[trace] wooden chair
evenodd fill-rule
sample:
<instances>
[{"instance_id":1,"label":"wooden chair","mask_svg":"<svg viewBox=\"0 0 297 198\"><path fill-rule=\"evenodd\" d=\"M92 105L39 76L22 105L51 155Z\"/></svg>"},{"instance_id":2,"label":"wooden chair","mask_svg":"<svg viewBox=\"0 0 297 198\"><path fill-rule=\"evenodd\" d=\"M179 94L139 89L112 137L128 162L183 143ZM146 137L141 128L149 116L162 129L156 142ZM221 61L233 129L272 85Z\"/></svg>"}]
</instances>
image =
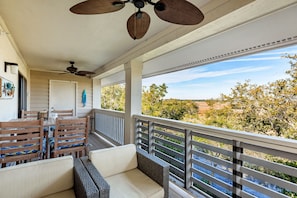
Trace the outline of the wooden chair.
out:
<instances>
[{"instance_id":1,"label":"wooden chair","mask_svg":"<svg viewBox=\"0 0 297 198\"><path fill-rule=\"evenodd\" d=\"M38 117L38 115L39 111L30 111L22 110L21 113L21 118L25 118L24 119L28 118L37 119Z\"/></svg>"},{"instance_id":2,"label":"wooden chair","mask_svg":"<svg viewBox=\"0 0 297 198\"><path fill-rule=\"evenodd\" d=\"M73 109L69 110L53 110L52 113L56 113L58 116L58 117L73 116L74 116L73 111Z\"/></svg>"},{"instance_id":3,"label":"wooden chair","mask_svg":"<svg viewBox=\"0 0 297 198\"><path fill-rule=\"evenodd\" d=\"M21 163L33 160L34 159L38 160L43 158L43 141L44 137L43 126L43 119L39 120L19 121L0 122L0 162L4 168L8 162L12 162Z\"/></svg>"},{"instance_id":4,"label":"wooden chair","mask_svg":"<svg viewBox=\"0 0 297 198\"><path fill-rule=\"evenodd\" d=\"M77 158L83 156L87 154L88 133L89 127L89 117L84 118L66 119L57 118L54 132L53 143L50 143L53 145L51 149L51 157L57 157L66 155L70 155L70 154Z\"/></svg>"}]
</instances>

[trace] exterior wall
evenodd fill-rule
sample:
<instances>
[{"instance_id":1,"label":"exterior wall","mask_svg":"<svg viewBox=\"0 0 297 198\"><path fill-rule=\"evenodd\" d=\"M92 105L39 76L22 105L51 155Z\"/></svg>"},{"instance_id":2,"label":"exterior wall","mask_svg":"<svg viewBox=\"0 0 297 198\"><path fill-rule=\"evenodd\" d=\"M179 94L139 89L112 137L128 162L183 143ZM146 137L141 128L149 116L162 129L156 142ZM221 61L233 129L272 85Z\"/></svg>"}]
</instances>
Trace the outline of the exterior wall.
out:
<instances>
[{"instance_id":1,"label":"exterior wall","mask_svg":"<svg viewBox=\"0 0 297 198\"><path fill-rule=\"evenodd\" d=\"M14 98L10 99L0 99L0 121L7 121L11 119L17 118L18 114L18 94L17 94L19 89L18 82L18 74L12 74L10 73L10 69L9 67L7 72L4 72L4 62L10 62L17 63L18 65L18 72L20 72L28 81L28 71L27 66L20 53L13 40L12 36L7 32L9 32L4 22L0 15L0 77L1 77L13 82L16 88Z\"/></svg>"},{"instance_id":2,"label":"exterior wall","mask_svg":"<svg viewBox=\"0 0 297 198\"><path fill-rule=\"evenodd\" d=\"M93 106L93 83L91 79L84 77L77 76L70 74L61 74L49 72L35 71L31 71L30 74L31 80L30 89L31 93L30 98L30 110L49 110L49 88L50 80L54 80L71 81L77 82L78 87L77 88L78 92L77 105L77 116L82 117L86 116L92 110ZM86 90L87 96L87 102L84 108L81 100L81 96L84 89Z\"/></svg>"}]
</instances>

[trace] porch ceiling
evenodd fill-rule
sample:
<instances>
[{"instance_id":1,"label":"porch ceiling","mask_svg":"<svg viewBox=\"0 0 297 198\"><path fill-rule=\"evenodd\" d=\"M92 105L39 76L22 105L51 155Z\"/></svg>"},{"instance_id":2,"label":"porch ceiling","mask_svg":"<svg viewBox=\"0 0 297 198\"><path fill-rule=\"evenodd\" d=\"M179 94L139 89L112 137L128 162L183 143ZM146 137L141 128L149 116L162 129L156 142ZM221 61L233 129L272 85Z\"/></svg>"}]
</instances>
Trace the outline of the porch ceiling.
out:
<instances>
[{"instance_id":1,"label":"porch ceiling","mask_svg":"<svg viewBox=\"0 0 297 198\"><path fill-rule=\"evenodd\" d=\"M245 32L258 32L256 36L260 42L271 42L278 39L286 39L289 35L296 40L296 29L288 27L295 26L285 18L280 19L274 28L265 30L267 20L260 21L257 25L247 26L241 25L265 15L280 17L272 14L277 11L297 4L297 0L256 0L188 0L200 8L205 15L204 22L195 26L182 26L170 24L159 19L153 11L152 6L146 6L145 11L149 13L151 20L150 28L145 37L139 40L132 40L129 36L126 29L126 21L134 11L133 6L129 4L120 11L108 14L84 16L72 14L68 8L83 0L69 0L65 1L57 0L28 0L24 1L14 0L0 0L0 15L3 19L8 29L4 29L14 40L26 64L33 70L51 71L56 70L63 70L69 66L68 61L73 59L80 70L96 71L96 77L105 78L107 84L116 79L120 80L123 64L132 59L138 59L144 62L144 77L205 63L206 61L198 62L208 58L223 55L231 51L252 46L246 44L257 41L251 36L243 40L236 35ZM189 56L194 56L197 58L175 63L175 58L168 61L170 57L182 55L181 50L175 51L185 46L197 46L192 51L196 49L204 49L200 56L188 52ZM285 35L277 31L278 38L274 37L267 41L263 38L273 30L278 30L282 28L287 28L284 32L289 32ZM221 38L213 35L224 35L224 31L228 33L229 39ZM227 46L218 51L218 41L220 41L219 46ZM282 23L287 25L278 27ZM270 22L276 19L271 17ZM230 38L239 39L234 41ZM110 76L115 73L118 75Z\"/></svg>"}]
</instances>

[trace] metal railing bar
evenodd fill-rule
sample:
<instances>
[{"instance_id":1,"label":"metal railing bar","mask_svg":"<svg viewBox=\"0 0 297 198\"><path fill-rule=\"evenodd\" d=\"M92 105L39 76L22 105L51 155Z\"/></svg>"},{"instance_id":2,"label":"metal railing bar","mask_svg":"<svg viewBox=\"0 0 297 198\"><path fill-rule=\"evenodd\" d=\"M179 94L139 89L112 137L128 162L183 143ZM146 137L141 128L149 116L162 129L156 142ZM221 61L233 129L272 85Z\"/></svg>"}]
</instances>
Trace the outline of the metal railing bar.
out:
<instances>
[{"instance_id":1,"label":"metal railing bar","mask_svg":"<svg viewBox=\"0 0 297 198\"><path fill-rule=\"evenodd\" d=\"M176 168L171 166L170 169L170 175L173 176L175 176L173 177L179 180L179 181L184 183L184 175L183 171L180 171L180 170Z\"/></svg>"},{"instance_id":2,"label":"metal railing bar","mask_svg":"<svg viewBox=\"0 0 297 198\"><path fill-rule=\"evenodd\" d=\"M205 183L204 182L197 179L193 177L191 179L193 183L197 183L197 185L201 187L207 191L217 196L217 197L224 198L231 198L231 196L227 194L223 193L215 188ZM193 184L192 187L192 188L196 188L200 189L199 188L194 186Z\"/></svg>"},{"instance_id":3,"label":"metal railing bar","mask_svg":"<svg viewBox=\"0 0 297 198\"><path fill-rule=\"evenodd\" d=\"M156 148L156 150L160 151L160 152L164 150L164 152L167 152L165 153L171 155L169 156L174 156L179 159L184 159L184 154L182 153L180 153L174 150L170 149L167 147L161 145L155 142L154 144Z\"/></svg>"},{"instance_id":4,"label":"metal railing bar","mask_svg":"<svg viewBox=\"0 0 297 198\"><path fill-rule=\"evenodd\" d=\"M157 134L162 135L166 137L167 137L178 140L182 142L184 142L184 137L177 136L171 133L166 132L154 129L153 132Z\"/></svg>"},{"instance_id":5,"label":"metal railing bar","mask_svg":"<svg viewBox=\"0 0 297 198\"><path fill-rule=\"evenodd\" d=\"M153 122L155 123L155 128L159 128L158 127L167 129L181 133L184 133L184 129L183 128L173 127L171 126L173 125L165 125L161 123L157 122Z\"/></svg>"},{"instance_id":6,"label":"metal railing bar","mask_svg":"<svg viewBox=\"0 0 297 198\"><path fill-rule=\"evenodd\" d=\"M295 184L286 180L282 179L257 171L245 167L241 167L241 169L244 174L251 175L255 178L257 178L260 180L271 183L271 184L276 185L287 190L294 191L292 192L297 192L297 184Z\"/></svg>"},{"instance_id":7,"label":"metal railing bar","mask_svg":"<svg viewBox=\"0 0 297 198\"><path fill-rule=\"evenodd\" d=\"M192 131L192 135L196 137L207 139L217 142L223 143L228 145L232 145L232 142L234 141L226 139L212 136L207 134L203 134L199 132L195 131Z\"/></svg>"},{"instance_id":8,"label":"metal railing bar","mask_svg":"<svg viewBox=\"0 0 297 198\"><path fill-rule=\"evenodd\" d=\"M183 184L179 184L179 186L184 187L183 185L184 181L185 180L181 178L181 177L174 174L173 175L173 171L172 170L169 174L170 176L170 180L175 182L175 183L179 182L177 183L181 183Z\"/></svg>"},{"instance_id":9,"label":"metal railing bar","mask_svg":"<svg viewBox=\"0 0 297 198\"><path fill-rule=\"evenodd\" d=\"M148 127L147 126L139 125L137 127L138 131L140 129L143 131L148 131Z\"/></svg>"},{"instance_id":10,"label":"metal railing bar","mask_svg":"<svg viewBox=\"0 0 297 198\"><path fill-rule=\"evenodd\" d=\"M223 149L218 147L212 146L208 144L196 142L197 141L192 141L192 145L200 147L204 149L211 150L211 151L219 153L223 155L231 157L233 154L233 152L229 150Z\"/></svg>"},{"instance_id":11,"label":"metal railing bar","mask_svg":"<svg viewBox=\"0 0 297 198\"><path fill-rule=\"evenodd\" d=\"M142 142L146 144L147 146L148 142L148 139L143 138L141 137L137 137L137 140Z\"/></svg>"},{"instance_id":12,"label":"metal railing bar","mask_svg":"<svg viewBox=\"0 0 297 198\"><path fill-rule=\"evenodd\" d=\"M220 175L228 179L232 180L232 172L231 172L227 170L221 169L211 166L210 166L199 161L194 159L192 159L192 163L199 166L200 167L207 169ZM196 168L194 167L193 167L194 169Z\"/></svg>"},{"instance_id":13,"label":"metal railing bar","mask_svg":"<svg viewBox=\"0 0 297 198\"><path fill-rule=\"evenodd\" d=\"M185 151L184 150L184 146L180 144L178 144L174 142L164 139L160 138L155 136L155 138L154 136L155 142L159 142L164 143L163 145L165 144L169 146L171 146L177 149Z\"/></svg>"},{"instance_id":14,"label":"metal railing bar","mask_svg":"<svg viewBox=\"0 0 297 198\"><path fill-rule=\"evenodd\" d=\"M180 161L175 159L175 158L172 157L158 150L155 150L155 155L159 157L165 161L168 162L170 162L171 165L174 166L172 163L173 162L179 166L180 167L175 166L176 167L183 171L184 171L183 166L183 162ZM161 155L162 157L159 156ZM178 168L181 167L183 168Z\"/></svg>"},{"instance_id":15,"label":"metal railing bar","mask_svg":"<svg viewBox=\"0 0 297 198\"><path fill-rule=\"evenodd\" d=\"M193 154L200 157L204 157L203 158L213 162L221 165L231 169L233 168L233 163L230 161L225 160L214 157L209 155L202 152L196 151L192 151Z\"/></svg>"},{"instance_id":16,"label":"metal railing bar","mask_svg":"<svg viewBox=\"0 0 297 198\"><path fill-rule=\"evenodd\" d=\"M148 137L148 133L146 133L142 131L137 131L137 134L140 134L143 136ZM138 135L138 136L139 136L140 135Z\"/></svg>"},{"instance_id":17,"label":"metal railing bar","mask_svg":"<svg viewBox=\"0 0 297 198\"><path fill-rule=\"evenodd\" d=\"M271 148L267 148L259 146L257 146L245 143L241 143L241 147L251 150L256 151L263 153L270 154L274 156L278 156L284 158L290 159L293 160L297 160L297 156L296 153L290 153L282 150L278 150Z\"/></svg>"},{"instance_id":18,"label":"metal railing bar","mask_svg":"<svg viewBox=\"0 0 297 198\"><path fill-rule=\"evenodd\" d=\"M139 146L147 148L149 147L145 144L139 142L138 141L137 146Z\"/></svg>"},{"instance_id":19,"label":"metal railing bar","mask_svg":"<svg viewBox=\"0 0 297 198\"><path fill-rule=\"evenodd\" d=\"M271 169L271 170L281 172L292 176L297 177L297 168L292 167L281 164L280 164L257 158L248 156L244 154L241 156L241 160L245 162L250 162L248 163L259 165L257 166L262 166L266 168Z\"/></svg>"},{"instance_id":20,"label":"metal railing bar","mask_svg":"<svg viewBox=\"0 0 297 198\"><path fill-rule=\"evenodd\" d=\"M210 176L210 175L205 173L201 171L196 169L192 169L193 173L194 173L201 176L204 179L202 180L207 180L211 182L209 183L214 183L222 187L231 192L232 192L232 184L230 184L216 178L217 177Z\"/></svg>"},{"instance_id":21,"label":"metal railing bar","mask_svg":"<svg viewBox=\"0 0 297 198\"><path fill-rule=\"evenodd\" d=\"M256 196L254 196L248 193L249 192L241 191L241 194L240 192L241 197L248 198L259 198Z\"/></svg>"},{"instance_id":22,"label":"metal railing bar","mask_svg":"<svg viewBox=\"0 0 297 198\"><path fill-rule=\"evenodd\" d=\"M269 188L259 185L256 184L245 179L241 179L243 180L241 181L243 185L251 188L256 191L261 193L267 196L274 197L283 198L287 198L289 197L285 195L269 189Z\"/></svg>"}]
</instances>

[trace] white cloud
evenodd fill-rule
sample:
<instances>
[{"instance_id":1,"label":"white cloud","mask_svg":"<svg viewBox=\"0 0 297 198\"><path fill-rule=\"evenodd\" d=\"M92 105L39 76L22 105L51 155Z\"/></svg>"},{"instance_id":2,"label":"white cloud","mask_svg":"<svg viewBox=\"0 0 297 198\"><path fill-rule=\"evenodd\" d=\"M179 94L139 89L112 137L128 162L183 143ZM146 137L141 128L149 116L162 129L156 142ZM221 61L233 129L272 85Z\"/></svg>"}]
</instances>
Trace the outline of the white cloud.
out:
<instances>
[{"instance_id":1,"label":"white cloud","mask_svg":"<svg viewBox=\"0 0 297 198\"><path fill-rule=\"evenodd\" d=\"M168 84L173 83L177 83L189 81L196 79L203 78L209 78L223 76L234 74L239 74L252 72L256 72L261 71L268 70L272 67L267 66L257 67L248 66L250 67L242 67L225 70L215 71L208 71L205 69L200 69L200 68L185 70L179 72L175 72L167 74L157 76L149 78L143 80L143 84L144 86L148 86L154 83L159 85L160 84L164 83Z\"/></svg>"}]
</instances>

